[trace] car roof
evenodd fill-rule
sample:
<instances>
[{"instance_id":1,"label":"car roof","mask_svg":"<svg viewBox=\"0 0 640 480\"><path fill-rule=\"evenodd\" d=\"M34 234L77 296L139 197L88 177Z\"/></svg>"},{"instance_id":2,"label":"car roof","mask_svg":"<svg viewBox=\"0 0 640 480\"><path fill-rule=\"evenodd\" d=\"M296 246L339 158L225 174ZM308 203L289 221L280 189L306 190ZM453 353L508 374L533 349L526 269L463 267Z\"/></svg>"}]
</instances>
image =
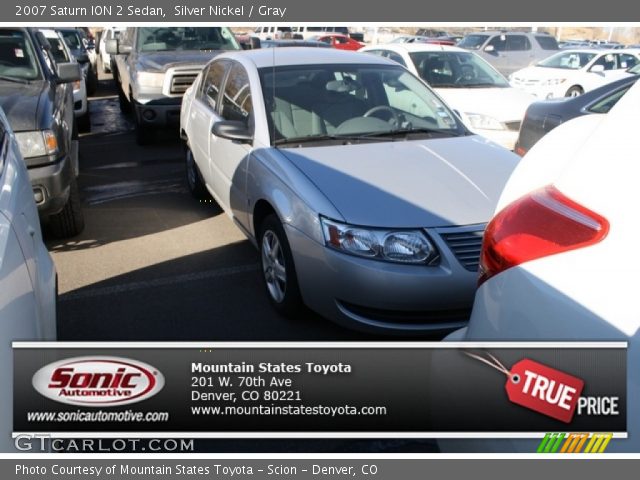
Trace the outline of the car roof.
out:
<instances>
[{"instance_id":1,"label":"car roof","mask_svg":"<svg viewBox=\"0 0 640 480\"><path fill-rule=\"evenodd\" d=\"M391 50L411 52L429 52L434 51L457 52L463 52L468 53L468 50L453 46L428 43L390 43L384 44L374 45L366 47L367 50L372 50L382 48Z\"/></svg>"},{"instance_id":2,"label":"car roof","mask_svg":"<svg viewBox=\"0 0 640 480\"><path fill-rule=\"evenodd\" d=\"M371 64L390 65L397 66L397 63L385 58L361 53L328 48L306 47L291 47L279 49L261 49L241 51L225 52L215 57L217 58L227 58L252 62L257 68L285 66L344 63L345 64Z\"/></svg>"}]
</instances>

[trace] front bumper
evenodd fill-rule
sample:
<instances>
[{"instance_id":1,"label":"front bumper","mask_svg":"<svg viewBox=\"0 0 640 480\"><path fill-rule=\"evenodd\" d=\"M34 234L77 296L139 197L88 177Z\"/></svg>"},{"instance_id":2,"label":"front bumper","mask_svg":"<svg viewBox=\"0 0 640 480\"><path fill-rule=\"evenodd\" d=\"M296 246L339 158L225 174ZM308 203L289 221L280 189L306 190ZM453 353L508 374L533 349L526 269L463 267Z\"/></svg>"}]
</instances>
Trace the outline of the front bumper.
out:
<instances>
[{"instance_id":1,"label":"front bumper","mask_svg":"<svg viewBox=\"0 0 640 480\"><path fill-rule=\"evenodd\" d=\"M180 124L180 113L182 98L168 97L144 102L146 103L135 102L136 117L142 126L153 128L176 127Z\"/></svg>"},{"instance_id":2,"label":"front bumper","mask_svg":"<svg viewBox=\"0 0 640 480\"><path fill-rule=\"evenodd\" d=\"M44 218L60 212L64 207L68 200L70 189L69 187L72 180L76 175L77 165L77 158L73 158L77 153L75 148L73 152L62 157L52 164L41 166L28 168L29 176L32 186L34 192L34 196L40 217Z\"/></svg>"},{"instance_id":3,"label":"front bumper","mask_svg":"<svg viewBox=\"0 0 640 480\"><path fill-rule=\"evenodd\" d=\"M450 254L443 240L432 234L431 238L441 253L441 260L439 266L405 265L371 260L341 253L319 244L288 224L285 229L293 253L301 294L306 305L321 315L349 328L374 333L418 333L443 334L467 324L476 284L477 273L467 270Z\"/></svg>"},{"instance_id":4,"label":"front bumper","mask_svg":"<svg viewBox=\"0 0 640 480\"><path fill-rule=\"evenodd\" d=\"M539 86L541 85L531 86L513 85L514 87L519 89L532 95L541 100L547 100L555 98L563 98L566 92L571 85L570 82L568 85L563 83L558 85L553 85Z\"/></svg>"}]
</instances>

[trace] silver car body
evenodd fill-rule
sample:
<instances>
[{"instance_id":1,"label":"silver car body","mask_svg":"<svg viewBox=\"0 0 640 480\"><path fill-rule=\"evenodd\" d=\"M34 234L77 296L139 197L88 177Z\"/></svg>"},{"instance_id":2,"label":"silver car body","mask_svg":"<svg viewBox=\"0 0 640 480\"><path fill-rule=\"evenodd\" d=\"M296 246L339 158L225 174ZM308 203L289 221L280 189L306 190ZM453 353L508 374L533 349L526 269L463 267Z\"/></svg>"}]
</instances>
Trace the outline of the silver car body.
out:
<instances>
[{"instance_id":1,"label":"silver car body","mask_svg":"<svg viewBox=\"0 0 640 480\"><path fill-rule=\"evenodd\" d=\"M328 49L289 48L276 51L262 50L220 54L213 62L230 61L242 65L248 74L255 120L252 143L240 143L212 135L212 126L222 118L218 112L195 95L205 75L200 75L184 96L181 112L181 132L192 152L207 189L224 210L255 244L261 215L265 208L274 210L283 225L291 249L303 301L311 309L341 324L363 330L394 332L430 332L449 329L466 322L477 278L475 251L479 251L481 234L494 209L503 185L518 161L515 155L476 135L394 142L390 140L362 144L305 146L301 148L272 147L258 69L271 66L335 64L392 66L411 75L394 62L374 56ZM325 246L320 216L349 224L378 228L414 228L426 233L442 256L437 266L390 263L345 254ZM473 250L464 267L465 242ZM462 241L455 255L451 246Z\"/></svg>"},{"instance_id":2,"label":"silver car body","mask_svg":"<svg viewBox=\"0 0 640 480\"><path fill-rule=\"evenodd\" d=\"M5 452L14 450L11 437L12 425L11 415L13 396L12 382L13 372L13 356L11 342L17 340L56 340L55 300L56 296L56 274L54 265L42 240L39 219L28 174L13 135L3 111L0 108L0 337L2 341L0 345L0 401L6 413L0 417L0 451Z\"/></svg>"}]
</instances>

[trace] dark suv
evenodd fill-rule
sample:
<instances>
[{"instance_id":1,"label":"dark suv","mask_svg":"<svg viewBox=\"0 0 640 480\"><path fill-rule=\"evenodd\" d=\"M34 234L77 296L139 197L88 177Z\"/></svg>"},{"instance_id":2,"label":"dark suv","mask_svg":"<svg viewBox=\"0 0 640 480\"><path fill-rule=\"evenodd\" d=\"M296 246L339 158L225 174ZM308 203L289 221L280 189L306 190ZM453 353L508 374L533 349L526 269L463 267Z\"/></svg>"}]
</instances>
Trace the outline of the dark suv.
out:
<instances>
[{"instance_id":1,"label":"dark suv","mask_svg":"<svg viewBox=\"0 0 640 480\"><path fill-rule=\"evenodd\" d=\"M41 220L49 224L53 234L59 237L69 237L80 233L84 226L76 178L78 174L78 144L74 116L72 83L81 79L81 71L77 63L56 63L48 41L41 32L31 28L3 27L0 31L0 104L9 120L28 170Z\"/></svg>"}]
</instances>

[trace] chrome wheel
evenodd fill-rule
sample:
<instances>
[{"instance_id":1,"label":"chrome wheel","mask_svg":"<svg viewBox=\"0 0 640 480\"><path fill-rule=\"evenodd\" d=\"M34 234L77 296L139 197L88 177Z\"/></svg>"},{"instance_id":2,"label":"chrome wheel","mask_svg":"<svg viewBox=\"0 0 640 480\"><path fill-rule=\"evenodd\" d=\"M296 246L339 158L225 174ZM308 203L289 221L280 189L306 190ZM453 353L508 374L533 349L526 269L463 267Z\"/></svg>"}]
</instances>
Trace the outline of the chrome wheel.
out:
<instances>
[{"instance_id":1,"label":"chrome wheel","mask_svg":"<svg viewBox=\"0 0 640 480\"><path fill-rule=\"evenodd\" d=\"M261 252L263 272L269 294L275 302L279 303L283 301L285 297L287 284L287 277L284 257L284 253L277 235L272 230L267 230L263 235Z\"/></svg>"}]
</instances>

